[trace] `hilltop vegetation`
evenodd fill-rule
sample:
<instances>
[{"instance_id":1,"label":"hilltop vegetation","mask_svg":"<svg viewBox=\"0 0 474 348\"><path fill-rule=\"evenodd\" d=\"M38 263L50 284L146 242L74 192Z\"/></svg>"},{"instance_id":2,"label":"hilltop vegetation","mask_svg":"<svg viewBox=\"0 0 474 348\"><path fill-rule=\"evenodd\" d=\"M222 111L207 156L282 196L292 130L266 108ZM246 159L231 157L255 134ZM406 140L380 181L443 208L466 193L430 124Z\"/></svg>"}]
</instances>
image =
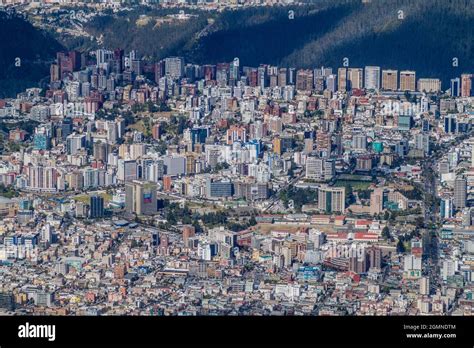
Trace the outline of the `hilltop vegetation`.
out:
<instances>
[{"instance_id":1,"label":"hilltop vegetation","mask_svg":"<svg viewBox=\"0 0 474 348\"><path fill-rule=\"evenodd\" d=\"M2 40L0 40L0 98L8 96L13 96L18 92L26 88L38 86L38 82L49 74L49 66L44 63L54 58L55 52L61 50L62 46L49 35L35 28L27 21L17 15L11 15L0 11L0 32L2 35Z\"/></svg>"}]
</instances>

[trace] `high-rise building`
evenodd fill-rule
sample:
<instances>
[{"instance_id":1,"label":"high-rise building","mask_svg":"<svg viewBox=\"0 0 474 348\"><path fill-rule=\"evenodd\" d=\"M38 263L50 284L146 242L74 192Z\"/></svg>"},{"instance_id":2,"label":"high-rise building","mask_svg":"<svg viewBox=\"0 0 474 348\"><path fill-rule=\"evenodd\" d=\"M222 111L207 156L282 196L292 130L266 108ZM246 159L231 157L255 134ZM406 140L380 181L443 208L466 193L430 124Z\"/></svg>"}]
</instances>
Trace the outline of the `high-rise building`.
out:
<instances>
[{"instance_id":1,"label":"high-rise building","mask_svg":"<svg viewBox=\"0 0 474 348\"><path fill-rule=\"evenodd\" d=\"M382 212L383 211L384 197L384 192L383 188L375 188L373 192L371 192L370 199L370 213L373 214L378 214Z\"/></svg>"},{"instance_id":2,"label":"high-rise building","mask_svg":"<svg viewBox=\"0 0 474 348\"><path fill-rule=\"evenodd\" d=\"M48 133L46 132L37 132L34 134L34 138L33 142L34 144L34 148L38 150L46 150L50 149L51 145L51 139Z\"/></svg>"},{"instance_id":3,"label":"high-rise building","mask_svg":"<svg viewBox=\"0 0 474 348\"><path fill-rule=\"evenodd\" d=\"M382 89L387 90L394 91L398 90L398 71L396 70L382 70Z\"/></svg>"},{"instance_id":4,"label":"high-rise building","mask_svg":"<svg viewBox=\"0 0 474 348\"><path fill-rule=\"evenodd\" d=\"M138 178L137 163L135 160L130 160L118 159L117 179L123 182L131 181L134 180Z\"/></svg>"},{"instance_id":5,"label":"high-rise building","mask_svg":"<svg viewBox=\"0 0 474 348\"><path fill-rule=\"evenodd\" d=\"M457 177L455 180L454 187L454 199L453 204L455 208L460 209L466 207L467 193L467 181L466 179L461 177Z\"/></svg>"},{"instance_id":6,"label":"high-rise building","mask_svg":"<svg viewBox=\"0 0 474 348\"><path fill-rule=\"evenodd\" d=\"M297 71L296 80L296 89L302 91L311 91L313 88L313 71L308 69L302 69Z\"/></svg>"},{"instance_id":7,"label":"high-rise building","mask_svg":"<svg viewBox=\"0 0 474 348\"><path fill-rule=\"evenodd\" d=\"M415 148L418 150L423 150L423 152L426 156L427 155L430 153L430 147L429 134L425 133L420 133L415 136Z\"/></svg>"},{"instance_id":8,"label":"high-rise building","mask_svg":"<svg viewBox=\"0 0 474 348\"><path fill-rule=\"evenodd\" d=\"M459 77L452 79L451 80L451 86L450 90L451 92L451 96L456 97L460 96L461 89L460 86L461 82Z\"/></svg>"},{"instance_id":9,"label":"high-rise building","mask_svg":"<svg viewBox=\"0 0 474 348\"><path fill-rule=\"evenodd\" d=\"M45 191L52 192L56 191L57 184L58 172L56 168L52 167L45 167L41 165L35 166L29 165L26 170L27 176L27 186L30 190L39 191Z\"/></svg>"},{"instance_id":10,"label":"high-rise building","mask_svg":"<svg viewBox=\"0 0 474 348\"><path fill-rule=\"evenodd\" d=\"M62 140L67 138L67 136L71 134L73 128L72 123L72 119L70 118L64 118L62 122L60 127Z\"/></svg>"},{"instance_id":11,"label":"high-rise building","mask_svg":"<svg viewBox=\"0 0 474 348\"><path fill-rule=\"evenodd\" d=\"M358 89L362 89L363 87L363 69L361 68L349 68L348 71L348 79L347 77L348 83L348 90Z\"/></svg>"},{"instance_id":12,"label":"high-rise building","mask_svg":"<svg viewBox=\"0 0 474 348\"><path fill-rule=\"evenodd\" d=\"M471 167L474 167L474 145L472 145L471 148Z\"/></svg>"},{"instance_id":13,"label":"high-rise building","mask_svg":"<svg viewBox=\"0 0 474 348\"><path fill-rule=\"evenodd\" d=\"M376 66L366 66L365 69L365 82L364 84L366 89L371 90L376 90L380 89L380 67Z\"/></svg>"},{"instance_id":14,"label":"high-rise building","mask_svg":"<svg viewBox=\"0 0 474 348\"><path fill-rule=\"evenodd\" d=\"M98 66L102 66L106 63L113 59L114 55L114 53L115 52L104 49L100 49L96 50L96 61Z\"/></svg>"},{"instance_id":15,"label":"high-rise building","mask_svg":"<svg viewBox=\"0 0 474 348\"><path fill-rule=\"evenodd\" d=\"M445 116L444 121L444 131L447 133L456 133L457 123L456 115L452 114L448 114L450 115Z\"/></svg>"},{"instance_id":16,"label":"high-rise building","mask_svg":"<svg viewBox=\"0 0 474 348\"><path fill-rule=\"evenodd\" d=\"M321 155L323 157L329 157L332 149L331 134L322 131L318 131L317 135L316 144L317 150Z\"/></svg>"},{"instance_id":17,"label":"high-rise building","mask_svg":"<svg viewBox=\"0 0 474 348\"><path fill-rule=\"evenodd\" d=\"M98 141L93 144L93 155L94 159L101 161L105 163L107 162L108 152L108 146L105 142Z\"/></svg>"},{"instance_id":18,"label":"high-rise building","mask_svg":"<svg viewBox=\"0 0 474 348\"><path fill-rule=\"evenodd\" d=\"M285 87L287 84L287 69L285 68L280 68L278 74L278 86L283 87Z\"/></svg>"},{"instance_id":19,"label":"high-rise building","mask_svg":"<svg viewBox=\"0 0 474 348\"><path fill-rule=\"evenodd\" d=\"M364 134L354 134L352 138L352 149L357 150L364 150L364 152L367 148L367 136Z\"/></svg>"},{"instance_id":20,"label":"high-rise building","mask_svg":"<svg viewBox=\"0 0 474 348\"><path fill-rule=\"evenodd\" d=\"M326 79L326 89L331 92L333 93L336 92L337 88L337 81L336 83L337 76L334 74L330 74Z\"/></svg>"},{"instance_id":21,"label":"high-rise building","mask_svg":"<svg viewBox=\"0 0 474 348\"><path fill-rule=\"evenodd\" d=\"M320 187L318 191L318 209L325 212L330 213L335 212L344 213L345 209L345 187L331 187L325 186L327 187Z\"/></svg>"},{"instance_id":22,"label":"high-rise building","mask_svg":"<svg viewBox=\"0 0 474 348\"><path fill-rule=\"evenodd\" d=\"M277 137L275 137L272 142L273 148L273 152L279 155L283 154L282 153L281 138Z\"/></svg>"},{"instance_id":23,"label":"high-rise building","mask_svg":"<svg viewBox=\"0 0 474 348\"><path fill-rule=\"evenodd\" d=\"M272 132L278 134L282 132L283 126L282 118L277 116L273 116L268 119L268 129Z\"/></svg>"},{"instance_id":24,"label":"high-rise building","mask_svg":"<svg viewBox=\"0 0 474 348\"><path fill-rule=\"evenodd\" d=\"M411 254L409 255L405 255L404 260L404 270L405 272L414 271L421 271L422 269L422 258Z\"/></svg>"},{"instance_id":25,"label":"high-rise building","mask_svg":"<svg viewBox=\"0 0 474 348\"><path fill-rule=\"evenodd\" d=\"M430 284L429 277L428 277L424 276L426 277L421 277L419 280L419 291L420 295L429 295L430 293Z\"/></svg>"},{"instance_id":26,"label":"high-rise building","mask_svg":"<svg viewBox=\"0 0 474 348\"><path fill-rule=\"evenodd\" d=\"M307 154L310 154L313 150L314 143L313 139L309 138L305 139L304 140L304 147L303 152Z\"/></svg>"},{"instance_id":27,"label":"high-rise building","mask_svg":"<svg viewBox=\"0 0 474 348\"><path fill-rule=\"evenodd\" d=\"M104 215L104 198L100 196L91 196L90 198L90 202L89 217L92 218L102 218Z\"/></svg>"},{"instance_id":28,"label":"high-rise building","mask_svg":"<svg viewBox=\"0 0 474 348\"><path fill-rule=\"evenodd\" d=\"M370 268L381 269L382 267L382 254L381 249L374 246L373 246L369 248L368 247L367 251L369 262L369 266Z\"/></svg>"},{"instance_id":29,"label":"high-rise building","mask_svg":"<svg viewBox=\"0 0 474 348\"><path fill-rule=\"evenodd\" d=\"M156 62L154 67L155 79L155 83L158 84L159 84L160 79L165 76L165 63L162 59L162 61Z\"/></svg>"},{"instance_id":30,"label":"high-rise building","mask_svg":"<svg viewBox=\"0 0 474 348\"><path fill-rule=\"evenodd\" d=\"M85 148L86 144L86 135L82 134L72 134L67 137L66 142L67 153L71 155L75 154L79 151Z\"/></svg>"},{"instance_id":31,"label":"high-rise building","mask_svg":"<svg viewBox=\"0 0 474 348\"><path fill-rule=\"evenodd\" d=\"M411 115L407 115L401 114L397 116L397 125L399 130L403 130L407 131L410 130L413 124L413 119Z\"/></svg>"},{"instance_id":32,"label":"high-rise building","mask_svg":"<svg viewBox=\"0 0 474 348\"><path fill-rule=\"evenodd\" d=\"M346 92L348 90L347 86L348 78L348 69L346 68L339 68L338 71L338 91L342 92Z\"/></svg>"},{"instance_id":33,"label":"high-rise building","mask_svg":"<svg viewBox=\"0 0 474 348\"><path fill-rule=\"evenodd\" d=\"M145 181L134 180L131 182L126 182L126 211L130 213L134 213L138 215L149 215L153 214L157 212L157 199L156 197L157 187L156 183Z\"/></svg>"},{"instance_id":34,"label":"high-rise building","mask_svg":"<svg viewBox=\"0 0 474 348\"><path fill-rule=\"evenodd\" d=\"M358 256L353 256L349 257L349 271L352 272L360 274L362 273L366 273L368 269L367 254L364 253L364 255Z\"/></svg>"},{"instance_id":35,"label":"high-rise building","mask_svg":"<svg viewBox=\"0 0 474 348\"><path fill-rule=\"evenodd\" d=\"M454 212L453 205L453 199L449 197L444 197L446 198L442 198L440 202L440 214L441 218L445 219L449 219L453 217Z\"/></svg>"},{"instance_id":36,"label":"high-rise building","mask_svg":"<svg viewBox=\"0 0 474 348\"><path fill-rule=\"evenodd\" d=\"M184 58L180 57L168 57L170 58L165 58L165 74L170 76L170 77L174 79L178 79L182 77L184 74Z\"/></svg>"},{"instance_id":37,"label":"high-rise building","mask_svg":"<svg viewBox=\"0 0 474 348\"><path fill-rule=\"evenodd\" d=\"M228 145L232 145L235 142L246 142L247 140L247 132L245 128L240 126L232 125L227 131L227 137L226 135L227 143Z\"/></svg>"},{"instance_id":38,"label":"high-rise building","mask_svg":"<svg viewBox=\"0 0 474 348\"><path fill-rule=\"evenodd\" d=\"M134 59L130 61L130 65L131 71L137 75L141 75L142 71L142 63L141 59Z\"/></svg>"},{"instance_id":39,"label":"high-rise building","mask_svg":"<svg viewBox=\"0 0 474 348\"><path fill-rule=\"evenodd\" d=\"M400 90L403 91L415 91L416 89L416 75L415 71L400 71Z\"/></svg>"},{"instance_id":40,"label":"high-rise building","mask_svg":"<svg viewBox=\"0 0 474 348\"><path fill-rule=\"evenodd\" d=\"M287 84L291 85L295 85L296 81L296 69L294 68L288 68L287 79Z\"/></svg>"},{"instance_id":41,"label":"high-rise building","mask_svg":"<svg viewBox=\"0 0 474 348\"><path fill-rule=\"evenodd\" d=\"M452 260L444 260L442 264L441 272L441 276L444 281L445 281L450 277L454 275L456 271L456 263Z\"/></svg>"},{"instance_id":42,"label":"high-rise building","mask_svg":"<svg viewBox=\"0 0 474 348\"><path fill-rule=\"evenodd\" d=\"M153 139L158 140L159 140L161 136L161 132L160 125L158 122L157 124L153 125L152 130L152 135Z\"/></svg>"},{"instance_id":43,"label":"high-rise building","mask_svg":"<svg viewBox=\"0 0 474 348\"><path fill-rule=\"evenodd\" d=\"M471 96L472 90L472 74L462 74L461 77L461 97L467 97Z\"/></svg>"},{"instance_id":44,"label":"high-rise building","mask_svg":"<svg viewBox=\"0 0 474 348\"><path fill-rule=\"evenodd\" d=\"M306 177L310 179L314 179L320 181L327 181L333 178L335 174L335 161L311 156L306 159Z\"/></svg>"},{"instance_id":45,"label":"high-rise building","mask_svg":"<svg viewBox=\"0 0 474 348\"><path fill-rule=\"evenodd\" d=\"M59 81L60 79L60 68L58 64L54 64L53 62L50 67L50 78L51 82Z\"/></svg>"},{"instance_id":46,"label":"high-rise building","mask_svg":"<svg viewBox=\"0 0 474 348\"><path fill-rule=\"evenodd\" d=\"M165 172L166 174L171 176L184 175L186 172L186 157L184 156L165 156L163 159L164 166Z\"/></svg>"},{"instance_id":47,"label":"high-rise building","mask_svg":"<svg viewBox=\"0 0 474 348\"><path fill-rule=\"evenodd\" d=\"M171 176L167 175L166 174L163 178L163 190L166 192L170 192L172 187L172 180Z\"/></svg>"},{"instance_id":48,"label":"high-rise building","mask_svg":"<svg viewBox=\"0 0 474 348\"><path fill-rule=\"evenodd\" d=\"M418 78L418 83L417 90L420 92L440 92L441 90L441 81L440 79L428 78L420 78L419 80Z\"/></svg>"},{"instance_id":49,"label":"high-rise building","mask_svg":"<svg viewBox=\"0 0 474 348\"><path fill-rule=\"evenodd\" d=\"M221 198L230 197L232 196L234 191L233 187L233 183L230 181L222 180L216 181L209 178L206 183L206 196L209 198Z\"/></svg>"},{"instance_id":50,"label":"high-rise building","mask_svg":"<svg viewBox=\"0 0 474 348\"><path fill-rule=\"evenodd\" d=\"M194 226L190 225L186 225L184 226L183 227L183 237L184 245L187 246L189 239L190 238L195 236L195 230Z\"/></svg>"}]
</instances>

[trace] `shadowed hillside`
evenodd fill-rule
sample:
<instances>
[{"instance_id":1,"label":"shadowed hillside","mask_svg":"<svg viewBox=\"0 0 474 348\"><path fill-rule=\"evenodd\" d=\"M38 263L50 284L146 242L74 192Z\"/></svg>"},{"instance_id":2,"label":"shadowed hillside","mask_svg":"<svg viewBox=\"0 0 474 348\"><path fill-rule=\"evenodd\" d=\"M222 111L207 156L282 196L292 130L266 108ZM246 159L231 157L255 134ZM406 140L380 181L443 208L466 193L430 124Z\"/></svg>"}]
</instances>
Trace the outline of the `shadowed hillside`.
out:
<instances>
[{"instance_id":1,"label":"shadowed hillside","mask_svg":"<svg viewBox=\"0 0 474 348\"><path fill-rule=\"evenodd\" d=\"M38 86L38 82L43 78L49 74L49 67L45 62L55 58L55 53L63 48L61 45L49 35L33 27L30 23L19 16L15 15L10 15L4 12L0 12L0 31L2 38L0 41L0 97L12 96L26 88Z\"/></svg>"}]
</instances>

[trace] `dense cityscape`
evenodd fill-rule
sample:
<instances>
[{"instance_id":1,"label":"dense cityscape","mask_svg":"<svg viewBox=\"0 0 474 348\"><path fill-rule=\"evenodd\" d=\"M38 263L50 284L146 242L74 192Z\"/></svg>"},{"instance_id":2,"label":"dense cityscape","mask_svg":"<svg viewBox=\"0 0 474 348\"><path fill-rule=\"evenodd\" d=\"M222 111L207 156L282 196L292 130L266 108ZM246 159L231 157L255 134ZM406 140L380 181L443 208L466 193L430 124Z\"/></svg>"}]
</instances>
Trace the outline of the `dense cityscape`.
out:
<instances>
[{"instance_id":1,"label":"dense cityscape","mask_svg":"<svg viewBox=\"0 0 474 348\"><path fill-rule=\"evenodd\" d=\"M12 98L0 99L0 306L3 314L110 315L472 315L474 311L474 219L472 205L474 182L474 103L473 74L461 72L448 83L437 78L418 76L416 71L377 66L352 67L341 60L341 67L305 69L267 65L247 67L238 60L206 65L189 64L183 57L170 57L154 62L145 59L136 51L100 49L88 52L59 52L50 67L49 88L30 88Z\"/></svg>"}]
</instances>

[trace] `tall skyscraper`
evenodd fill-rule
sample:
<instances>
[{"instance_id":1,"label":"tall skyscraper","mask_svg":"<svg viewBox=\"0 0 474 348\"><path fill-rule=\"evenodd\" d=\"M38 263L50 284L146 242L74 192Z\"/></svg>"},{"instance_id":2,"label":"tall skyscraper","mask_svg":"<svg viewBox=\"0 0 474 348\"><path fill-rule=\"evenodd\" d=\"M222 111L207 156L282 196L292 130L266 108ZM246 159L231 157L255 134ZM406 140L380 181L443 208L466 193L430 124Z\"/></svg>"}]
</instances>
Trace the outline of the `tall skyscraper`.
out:
<instances>
[{"instance_id":1,"label":"tall skyscraper","mask_svg":"<svg viewBox=\"0 0 474 348\"><path fill-rule=\"evenodd\" d=\"M458 76L457 78L451 79L451 96L456 97L460 96L460 79Z\"/></svg>"},{"instance_id":2,"label":"tall skyscraper","mask_svg":"<svg viewBox=\"0 0 474 348\"><path fill-rule=\"evenodd\" d=\"M337 79L336 75L332 74L328 76L326 80L326 89L334 93L336 90L337 88L336 77Z\"/></svg>"},{"instance_id":3,"label":"tall skyscraper","mask_svg":"<svg viewBox=\"0 0 474 348\"><path fill-rule=\"evenodd\" d=\"M297 71L296 80L296 89L302 91L311 91L313 88L313 71L308 69L305 70L303 69Z\"/></svg>"},{"instance_id":4,"label":"tall skyscraper","mask_svg":"<svg viewBox=\"0 0 474 348\"><path fill-rule=\"evenodd\" d=\"M278 74L278 86L283 87L284 87L288 84L287 83L288 72L286 68L280 68Z\"/></svg>"},{"instance_id":5,"label":"tall skyscraper","mask_svg":"<svg viewBox=\"0 0 474 348\"><path fill-rule=\"evenodd\" d=\"M370 213L373 214L378 214L382 212L383 210L384 196L384 192L383 188L375 188L373 192L371 193L370 198Z\"/></svg>"},{"instance_id":6,"label":"tall skyscraper","mask_svg":"<svg viewBox=\"0 0 474 348\"><path fill-rule=\"evenodd\" d=\"M348 90L358 89L362 89L363 87L363 69L359 68L349 68L348 71Z\"/></svg>"},{"instance_id":7,"label":"tall skyscraper","mask_svg":"<svg viewBox=\"0 0 474 348\"><path fill-rule=\"evenodd\" d=\"M184 74L184 58L180 57L168 57L170 58L165 58L165 74L175 79L181 78Z\"/></svg>"},{"instance_id":8,"label":"tall skyscraper","mask_svg":"<svg viewBox=\"0 0 474 348\"><path fill-rule=\"evenodd\" d=\"M364 253L361 257L357 256L353 256L349 257L349 271L352 272L360 274L361 273L366 273L368 268L367 256L368 255Z\"/></svg>"},{"instance_id":9,"label":"tall skyscraper","mask_svg":"<svg viewBox=\"0 0 474 348\"><path fill-rule=\"evenodd\" d=\"M419 280L419 291L420 295L429 295L430 293L430 286L429 277L421 277Z\"/></svg>"},{"instance_id":10,"label":"tall skyscraper","mask_svg":"<svg viewBox=\"0 0 474 348\"><path fill-rule=\"evenodd\" d=\"M440 214L441 218L445 219L449 219L453 217L453 212L454 214L453 207L453 199L449 197L445 197L441 199L440 204Z\"/></svg>"},{"instance_id":11,"label":"tall skyscraper","mask_svg":"<svg viewBox=\"0 0 474 348\"><path fill-rule=\"evenodd\" d=\"M365 151L367 148L367 136L364 134L354 134L352 138L352 149L357 150L361 150Z\"/></svg>"},{"instance_id":12,"label":"tall skyscraper","mask_svg":"<svg viewBox=\"0 0 474 348\"><path fill-rule=\"evenodd\" d=\"M93 143L93 155L94 159L102 161L105 163L107 162L108 152L108 145L105 143L101 141L100 141Z\"/></svg>"},{"instance_id":13,"label":"tall skyscraper","mask_svg":"<svg viewBox=\"0 0 474 348\"><path fill-rule=\"evenodd\" d=\"M396 70L382 70L382 89L386 90L395 91L398 89L398 71Z\"/></svg>"},{"instance_id":14,"label":"tall skyscraper","mask_svg":"<svg viewBox=\"0 0 474 348\"><path fill-rule=\"evenodd\" d=\"M318 209L325 212L330 213L335 212L344 213L345 209L345 187L331 187L325 186L327 187L320 187L318 191Z\"/></svg>"},{"instance_id":15,"label":"tall skyscraper","mask_svg":"<svg viewBox=\"0 0 474 348\"><path fill-rule=\"evenodd\" d=\"M466 207L467 193L467 181L466 179L461 177L457 177L455 180L454 189L454 200L453 205L454 203L455 208L460 209Z\"/></svg>"},{"instance_id":16,"label":"tall skyscraper","mask_svg":"<svg viewBox=\"0 0 474 348\"><path fill-rule=\"evenodd\" d=\"M457 120L455 115L454 114L450 114L444 117L444 131L447 133L454 133L456 132L457 124Z\"/></svg>"},{"instance_id":17,"label":"tall skyscraper","mask_svg":"<svg viewBox=\"0 0 474 348\"><path fill-rule=\"evenodd\" d=\"M376 66L366 66L365 69L365 88L371 90L376 90L380 89L380 67Z\"/></svg>"},{"instance_id":18,"label":"tall skyscraper","mask_svg":"<svg viewBox=\"0 0 474 348\"><path fill-rule=\"evenodd\" d=\"M91 196L90 199L90 207L89 214L90 218L102 218L104 215L104 198L100 196Z\"/></svg>"},{"instance_id":19,"label":"tall skyscraper","mask_svg":"<svg viewBox=\"0 0 474 348\"><path fill-rule=\"evenodd\" d=\"M474 145L472 145L471 148L471 167L474 167Z\"/></svg>"},{"instance_id":20,"label":"tall skyscraper","mask_svg":"<svg viewBox=\"0 0 474 348\"><path fill-rule=\"evenodd\" d=\"M430 151L430 147L429 134L424 133L420 133L415 136L415 148L418 150L423 150L424 154L427 155L428 155Z\"/></svg>"},{"instance_id":21,"label":"tall skyscraper","mask_svg":"<svg viewBox=\"0 0 474 348\"><path fill-rule=\"evenodd\" d=\"M338 71L338 91L342 92L346 92L348 89L347 83L348 81L348 72L347 68L339 68Z\"/></svg>"},{"instance_id":22,"label":"tall skyscraper","mask_svg":"<svg viewBox=\"0 0 474 348\"><path fill-rule=\"evenodd\" d=\"M400 90L403 91L415 91L416 89L416 75L415 71L400 71Z\"/></svg>"},{"instance_id":23,"label":"tall skyscraper","mask_svg":"<svg viewBox=\"0 0 474 348\"><path fill-rule=\"evenodd\" d=\"M191 225L185 225L187 226L183 226L183 241L185 246L189 245L188 244L189 238L194 237L195 235L195 227Z\"/></svg>"},{"instance_id":24,"label":"tall skyscraper","mask_svg":"<svg viewBox=\"0 0 474 348\"><path fill-rule=\"evenodd\" d=\"M468 97L472 95L472 76L474 75L468 74L462 74L461 77L461 97Z\"/></svg>"},{"instance_id":25,"label":"tall skyscraper","mask_svg":"<svg viewBox=\"0 0 474 348\"><path fill-rule=\"evenodd\" d=\"M156 183L145 181L134 180L134 181L126 183L126 211L130 213L134 213L138 215L149 215L153 214L157 212L157 199L156 197L157 187Z\"/></svg>"},{"instance_id":26,"label":"tall skyscraper","mask_svg":"<svg viewBox=\"0 0 474 348\"><path fill-rule=\"evenodd\" d=\"M318 131L316 141L316 148L321 157L329 157L331 154L332 147L332 143L331 134L326 132L320 131Z\"/></svg>"},{"instance_id":27,"label":"tall skyscraper","mask_svg":"<svg viewBox=\"0 0 474 348\"><path fill-rule=\"evenodd\" d=\"M86 135L82 134L72 134L67 137L66 142L67 153L71 155L75 154L79 151L85 148L86 144Z\"/></svg>"},{"instance_id":28,"label":"tall skyscraper","mask_svg":"<svg viewBox=\"0 0 474 348\"><path fill-rule=\"evenodd\" d=\"M123 182L131 181L137 179L138 175L137 170L137 162L134 160L129 160L119 159L118 162L117 175L117 179Z\"/></svg>"},{"instance_id":29,"label":"tall skyscraper","mask_svg":"<svg viewBox=\"0 0 474 348\"><path fill-rule=\"evenodd\" d=\"M369 248L368 248L367 252L369 261L369 264L370 268L382 269L382 254L381 249L378 248L374 246L373 246Z\"/></svg>"}]
</instances>

